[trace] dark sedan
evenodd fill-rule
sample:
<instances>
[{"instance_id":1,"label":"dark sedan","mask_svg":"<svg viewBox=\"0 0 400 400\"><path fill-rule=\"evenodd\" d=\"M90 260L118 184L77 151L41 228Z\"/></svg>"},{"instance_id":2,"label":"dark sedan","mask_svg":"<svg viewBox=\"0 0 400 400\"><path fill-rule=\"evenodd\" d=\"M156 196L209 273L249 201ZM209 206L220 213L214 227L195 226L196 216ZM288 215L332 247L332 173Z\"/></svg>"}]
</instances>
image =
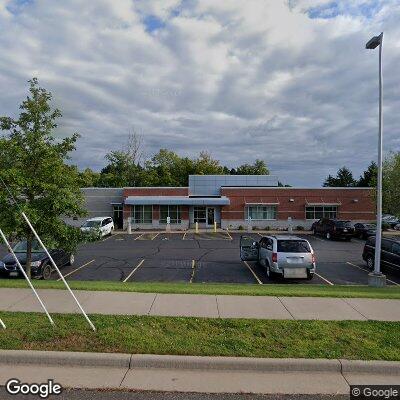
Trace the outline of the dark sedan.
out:
<instances>
[{"instance_id":1,"label":"dark sedan","mask_svg":"<svg viewBox=\"0 0 400 400\"><path fill-rule=\"evenodd\" d=\"M361 223L358 223L354 224L354 236L363 239L367 239L368 237L376 235L376 226L372 224Z\"/></svg>"},{"instance_id":2,"label":"dark sedan","mask_svg":"<svg viewBox=\"0 0 400 400\"><path fill-rule=\"evenodd\" d=\"M53 269L49 258L37 241L34 241L32 246L31 267L31 276L38 279L50 279ZM0 275L8 277L20 277L22 274L12 254L8 253L0 262ZM58 249L53 249L49 251L53 259L59 268L68 265L72 265L74 262L74 255ZM25 240L19 242L14 246L13 250L23 268L26 266L26 257L27 243Z\"/></svg>"}]
</instances>

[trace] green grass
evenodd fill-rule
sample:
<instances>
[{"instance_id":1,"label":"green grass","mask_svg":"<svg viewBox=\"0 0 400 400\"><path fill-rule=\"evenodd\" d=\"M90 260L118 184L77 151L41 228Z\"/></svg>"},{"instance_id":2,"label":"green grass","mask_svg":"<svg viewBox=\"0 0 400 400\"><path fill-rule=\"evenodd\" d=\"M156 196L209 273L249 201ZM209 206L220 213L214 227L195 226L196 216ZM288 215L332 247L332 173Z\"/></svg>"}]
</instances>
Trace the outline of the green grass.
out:
<instances>
[{"instance_id":1,"label":"green grass","mask_svg":"<svg viewBox=\"0 0 400 400\"><path fill-rule=\"evenodd\" d=\"M336 286L301 284L279 284L269 285L247 284L208 284L195 283L191 284L187 283L127 282L127 283L107 281L70 281L69 283L72 289L80 290L107 291L141 292L146 293L172 293L183 294L238 295L271 296L295 296L318 297L347 297L400 299L400 287L391 286L384 288L371 288L367 286L334 285ZM14 280L0 279L0 288L27 288L26 282L22 279ZM50 281L34 281L34 285L39 288L66 289L62 282Z\"/></svg>"},{"instance_id":2,"label":"green grass","mask_svg":"<svg viewBox=\"0 0 400 400\"><path fill-rule=\"evenodd\" d=\"M270 357L277 358L289 357L300 358L331 358L390 360L400 360L400 323L369 321L307 321L222 319L132 316L92 316L93 321L97 328L97 332L92 332L81 315L55 314L56 327L52 328L43 314L2 312L0 316L7 325L7 330L0 331L0 349L18 349L123 353L216 356Z\"/></svg>"}]
</instances>

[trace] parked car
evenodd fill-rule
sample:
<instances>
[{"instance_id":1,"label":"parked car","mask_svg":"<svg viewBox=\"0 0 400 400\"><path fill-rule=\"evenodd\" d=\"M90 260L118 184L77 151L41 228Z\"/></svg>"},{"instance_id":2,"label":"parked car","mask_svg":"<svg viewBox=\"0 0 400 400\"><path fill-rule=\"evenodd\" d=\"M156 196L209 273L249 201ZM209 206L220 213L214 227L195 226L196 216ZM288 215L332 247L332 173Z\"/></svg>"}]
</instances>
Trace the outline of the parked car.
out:
<instances>
[{"instance_id":1,"label":"parked car","mask_svg":"<svg viewBox=\"0 0 400 400\"><path fill-rule=\"evenodd\" d=\"M383 237L381 244L381 264L382 268L388 267L393 269L400 270L400 238L390 237ZM372 269L374 268L375 248L375 237L369 237L365 243L363 252L362 257L366 261L368 268Z\"/></svg>"},{"instance_id":2,"label":"parked car","mask_svg":"<svg viewBox=\"0 0 400 400\"><path fill-rule=\"evenodd\" d=\"M324 218L313 223L311 229L314 235L320 235L324 236L327 240L336 239L344 239L350 241L354 233L354 229L350 221Z\"/></svg>"},{"instance_id":3,"label":"parked car","mask_svg":"<svg viewBox=\"0 0 400 400\"><path fill-rule=\"evenodd\" d=\"M311 280L313 278L316 268L316 263L315 254L309 242L302 238L295 236L285 236L263 236L258 243L252 237L242 236L240 240L240 256L243 261L256 261L266 269L266 275L271 279L276 277L289 278L303 278Z\"/></svg>"},{"instance_id":4,"label":"parked car","mask_svg":"<svg viewBox=\"0 0 400 400\"><path fill-rule=\"evenodd\" d=\"M362 223L358 223L354 224L354 237L357 237L362 239L366 239L370 236L372 236L376 235L376 225L372 224Z\"/></svg>"},{"instance_id":5,"label":"parked car","mask_svg":"<svg viewBox=\"0 0 400 400\"><path fill-rule=\"evenodd\" d=\"M400 219L395 216L391 215L387 215L382 218L382 220L383 222L389 225L389 227L393 229L396 225L400 224Z\"/></svg>"},{"instance_id":6,"label":"parked car","mask_svg":"<svg viewBox=\"0 0 400 400\"><path fill-rule=\"evenodd\" d=\"M394 227L395 230L400 230L400 223L396 225Z\"/></svg>"},{"instance_id":7,"label":"parked car","mask_svg":"<svg viewBox=\"0 0 400 400\"><path fill-rule=\"evenodd\" d=\"M98 234L100 238L107 235L111 235L114 229L114 223L112 217L98 217L92 218L87 220L81 227L81 231L88 234L90 233L94 234Z\"/></svg>"},{"instance_id":8,"label":"parked car","mask_svg":"<svg viewBox=\"0 0 400 400\"><path fill-rule=\"evenodd\" d=\"M31 276L38 279L50 279L53 269L49 258L40 245L35 239L32 245L31 268ZM20 277L22 274L12 254L8 252L0 262L0 274L7 277ZM50 249L49 252L51 256L59 268L68 265L73 265L74 261L74 255L63 250L59 249ZM27 241L24 240L17 243L13 248L13 250L23 268L26 268L26 259Z\"/></svg>"}]
</instances>

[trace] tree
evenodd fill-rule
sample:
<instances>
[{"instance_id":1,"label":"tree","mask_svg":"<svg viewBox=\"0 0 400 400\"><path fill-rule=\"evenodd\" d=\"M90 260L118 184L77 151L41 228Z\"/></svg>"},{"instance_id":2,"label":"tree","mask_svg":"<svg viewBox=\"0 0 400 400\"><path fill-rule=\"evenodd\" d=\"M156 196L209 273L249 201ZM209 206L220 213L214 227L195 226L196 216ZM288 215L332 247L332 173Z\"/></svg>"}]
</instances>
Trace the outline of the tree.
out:
<instances>
[{"instance_id":1,"label":"tree","mask_svg":"<svg viewBox=\"0 0 400 400\"><path fill-rule=\"evenodd\" d=\"M105 157L108 161L107 166L103 168L100 174L99 186L106 187L115 187L138 186L142 186L142 180L143 168L140 164L143 154L141 149L142 147L142 139L133 129L129 134L127 144L120 150L115 150L107 153Z\"/></svg>"},{"instance_id":2,"label":"tree","mask_svg":"<svg viewBox=\"0 0 400 400\"><path fill-rule=\"evenodd\" d=\"M346 167L344 166L338 170L336 177L331 176L333 175L328 175L323 185L325 187L352 187L356 185L356 182L351 171Z\"/></svg>"},{"instance_id":3,"label":"tree","mask_svg":"<svg viewBox=\"0 0 400 400\"><path fill-rule=\"evenodd\" d=\"M376 186L377 176L377 165L373 160L368 167L363 173L360 177L357 183L358 188L359 187L372 187Z\"/></svg>"},{"instance_id":4,"label":"tree","mask_svg":"<svg viewBox=\"0 0 400 400\"><path fill-rule=\"evenodd\" d=\"M212 158L210 153L206 152L207 151L202 151L197 159L194 160L195 174L202 175L221 175L225 174L225 168L220 165L219 161Z\"/></svg>"},{"instance_id":5,"label":"tree","mask_svg":"<svg viewBox=\"0 0 400 400\"><path fill-rule=\"evenodd\" d=\"M269 175L269 170L266 165L264 161L257 159L253 165L248 164L244 164L240 166L236 169L234 174L237 175Z\"/></svg>"},{"instance_id":6,"label":"tree","mask_svg":"<svg viewBox=\"0 0 400 400\"><path fill-rule=\"evenodd\" d=\"M382 193L383 197L383 210L387 213L395 215L400 216L400 152L395 153L391 153L385 160L383 164L383 189Z\"/></svg>"},{"instance_id":7,"label":"tree","mask_svg":"<svg viewBox=\"0 0 400 400\"><path fill-rule=\"evenodd\" d=\"M89 168L87 168L83 171L79 172L79 183L80 187L97 187L99 182L100 177L100 173L96 172Z\"/></svg>"},{"instance_id":8,"label":"tree","mask_svg":"<svg viewBox=\"0 0 400 400\"><path fill-rule=\"evenodd\" d=\"M83 216L85 212L83 207L84 199L79 187L79 174L77 168L66 164L70 154L75 148L75 144L79 136L76 132L71 136L58 140L53 136L53 132L57 125L56 121L62 116L60 110L51 108L52 94L40 87L36 78L29 81L29 96L21 104L19 118L5 117L0 117L0 129L7 132L0 137L0 176L9 189L18 206L13 204L9 194L0 182L0 219L2 227L8 235L13 235L16 239L27 239L26 266L26 272L30 277L33 234L21 216L21 211L25 212L46 245L50 247L56 246L72 252L80 240L80 233L78 229L66 225L63 221L63 217Z\"/></svg>"}]
</instances>

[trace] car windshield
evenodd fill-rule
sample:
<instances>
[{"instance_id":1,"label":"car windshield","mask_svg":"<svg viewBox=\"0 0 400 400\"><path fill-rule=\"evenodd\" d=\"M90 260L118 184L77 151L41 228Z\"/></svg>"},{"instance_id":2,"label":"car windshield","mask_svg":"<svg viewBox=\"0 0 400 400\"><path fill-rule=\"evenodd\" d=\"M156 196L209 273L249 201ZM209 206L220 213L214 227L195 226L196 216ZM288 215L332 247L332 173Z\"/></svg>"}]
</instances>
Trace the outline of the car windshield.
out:
<instances>
[{"instance_id":1,"label":"car windshield","mask_svg":"<svg viewBox=\"0 0 400 400\"><path fill-rule=\"evenodd\" d=\"M309 245L307 241L303 240L279 240L277 244L277 248L278 252L293 253L300 253L311 252L310 246Z\"/></svg>"},{"instance_id":2,"label":"car windshield","mask_svg":"<svg viewBox=\"0 0 400 400\"><path fill-rule=\"evenodd\" d=\"M343 227L350 228L352 227L351 222L352 221L336 221L335 223L337 227Z\"/></svg>"},{"instance_id":3,"label":"car windshield","mask_svg":"<svg viewBox=\"0 0 400 400\"><path fill-rule=\"evenodd\" d=\"M14 246L13 251L16 253L26 253L27 249L27 242L28 241L24 240L19 242ZM35 239L32 243L32 252L34 253L38 253L43 252L43 250L40 245Z\"/></svg>"},{"instance_id":4,"label":"car windshield","mask_svg":"<svg viewBox=\"0 0 400 400\"><path fill-rule=\"evenodd\" d=\"M99 227L101 225L101 221L89 221L91 220L87 221L81 226L84 227L88 227L90 228L95 227Z\"/></svg>"}]
</instances>

